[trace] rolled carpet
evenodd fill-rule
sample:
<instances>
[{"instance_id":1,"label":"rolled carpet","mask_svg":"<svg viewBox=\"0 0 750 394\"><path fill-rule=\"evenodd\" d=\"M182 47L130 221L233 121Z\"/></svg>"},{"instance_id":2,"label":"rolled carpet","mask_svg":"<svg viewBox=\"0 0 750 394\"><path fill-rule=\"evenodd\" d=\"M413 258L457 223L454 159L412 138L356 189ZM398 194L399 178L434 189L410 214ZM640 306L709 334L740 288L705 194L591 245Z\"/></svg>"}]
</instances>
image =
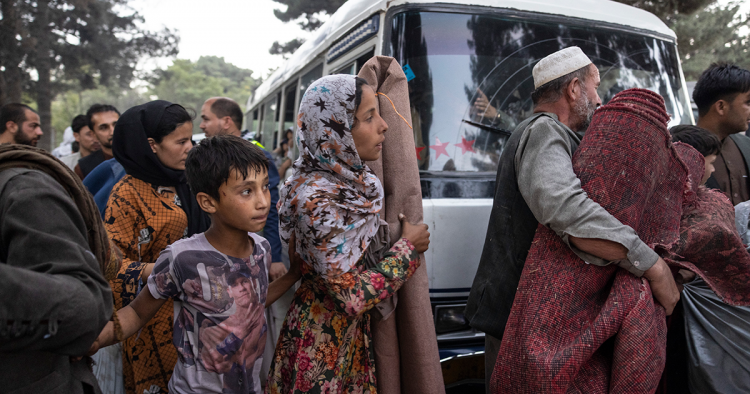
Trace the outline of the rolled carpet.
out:
<instances>
[{"instance_id":1,"label":"rolled carpet","mask_svg":"<svg viewBox=\"0 0 750 394\"><path fill-rule=\"evenodd\" d=\"M527 258L492 378L491 389L493 393L651 393L655 391L664 367L666 347L665 309L655 302L648 281L614 265L602 267L587 264L574 254L552 230L540 225ZM623 223L632 227L643 241L663 257L673 269L686 268L698 273L725 300L747 304L750 274L750 256L731 247L740 240L737 232L724 229L707 244L696 244L693 239L697 226L709 227L726 219L720 215L724 208L717 196L699 185L703 169L702 155L690 147L673 146L667 127L668 117L662 97L644 89L630 89L620 93L596 112L584 139L573 157L573 167L588 195ZM683 220L684 212L692 212L695 222ZM727 281L726 264L733 266L731 279ZM704 261L696 261L713 253L716 257ZM732 253L723 253L728 246ZM707 233L699 239L709 239Z\"/></svg>"}]
</instances>

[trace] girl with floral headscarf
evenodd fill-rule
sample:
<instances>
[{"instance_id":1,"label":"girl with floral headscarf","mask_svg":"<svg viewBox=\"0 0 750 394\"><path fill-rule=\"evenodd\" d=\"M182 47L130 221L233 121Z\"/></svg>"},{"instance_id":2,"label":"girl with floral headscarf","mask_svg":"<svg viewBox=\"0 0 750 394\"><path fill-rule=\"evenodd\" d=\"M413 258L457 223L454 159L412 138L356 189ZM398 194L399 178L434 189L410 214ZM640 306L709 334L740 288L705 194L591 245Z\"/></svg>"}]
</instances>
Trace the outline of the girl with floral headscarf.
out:
<instances>
[{"instance_id":1,"label":"girl with floral headscarf","mask_svg":"<svg viewBox=\"0 0 750 394\"><path fill-rule=\"evenodd\" d=\"M377 393L374 354L370 327L373 307L382 302L387 303L419 266L418 254L428 249L429 237L426 225L410 225L401 215L403 236L389 248L387 224L380 218L385 196L380 181L364 162L379 159L388 126L380 116L375 91L363 80L351 75L331 75L318 80L309 87L302 100L298 117L297 143L301 153L294 165L293 174L280 191L279 209L281 238L304 259L302 283L287 314L277 345L266 388L267 393L317 392L336 393ZM392 307L380 309L384 319L392 311Z\"/></svg>"}]
</instances>

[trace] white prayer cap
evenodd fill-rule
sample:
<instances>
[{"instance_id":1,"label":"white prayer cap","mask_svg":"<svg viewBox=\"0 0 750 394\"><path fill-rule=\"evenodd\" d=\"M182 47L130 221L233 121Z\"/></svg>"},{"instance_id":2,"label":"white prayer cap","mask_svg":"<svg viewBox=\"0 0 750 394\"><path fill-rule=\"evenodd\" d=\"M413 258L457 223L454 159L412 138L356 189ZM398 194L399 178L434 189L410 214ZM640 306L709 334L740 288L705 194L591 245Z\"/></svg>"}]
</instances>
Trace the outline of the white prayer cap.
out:
<instances>
[{"instance_id":1,"label":"white prayer cap","mask_svg":"<svg viewBox=\"0 0 750 394\"><path fill-rule=\"evenodd\" d=\"M583 52L578 46L573 46L561 50L547 56L538 62L534 67L532 72L536 89L545 84L570 73L578 70L592 63L592 62Z\"/></svg>"}]
</instances>

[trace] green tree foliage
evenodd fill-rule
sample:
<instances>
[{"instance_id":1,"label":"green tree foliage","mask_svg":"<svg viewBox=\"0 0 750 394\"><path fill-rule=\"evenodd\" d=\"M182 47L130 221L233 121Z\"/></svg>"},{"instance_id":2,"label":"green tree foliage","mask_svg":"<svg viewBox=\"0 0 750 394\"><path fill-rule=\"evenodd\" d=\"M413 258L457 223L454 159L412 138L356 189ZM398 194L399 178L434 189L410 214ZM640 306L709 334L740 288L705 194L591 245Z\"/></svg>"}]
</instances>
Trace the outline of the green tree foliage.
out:
<instances>
[{"instance_id":1,"label":"green tree foliage","mask_svg":"<svg viewBox=\"0 0 750 394\"><path fill-rule=\"evenodd\" d=\"M145 57L174 56L177 52L178 37L171 31L150 32L139 27L143 20L141 16L127 7L128 0L0 0L0 92L0 104L22 100L23 91L34 92L34 100L40 114L43 129L47 132L40 142L40 146L50 149L51 137L51 104L57 94L73 89L92 89L99 85L126 88L132 80L138 61Z\"/></svg>"},{"instance_id":2,"label":"green tree foliage","mask_svg":"<svg viewBox=\"0 0 750 394\"><path fill-rule=\"evenodd\" d=\"M320 18L321 15L331 15L342 5L347 1L345 0L272 0L276 2L287 6L286 12L276 8L273 13L278 19L284 22L296 21L303 30L312 31L321 26L323 22ZM298 38L283 44L276 41L269 50L269 53L285 56L294 52L305 41Z\"/></svg>"},{"instance_id":3,"label":"green tree foliage","mask_svg":"<svg viewBox=\"0 0 750 394\"><path fill-rule=\"evenodd\" d=\"M732 62L746 68L750 68L750 53L747 48L748 42L748 37L740 33L740 28L747 24L748 16L740 13L740 7L738 3L732 3L722 6L716 4L716 0L676 0L660 1L638 0L616 0L622 3L641 8L653 13L661 19L676 33L678 40L678 48L681 58L684 73L687 80L696 80L705 69L713 62L722 61Z\"/></svg>"},{"instance_id":4,"label":"green tree foliage","mask_svg":"<svg viewBox=\"0 0 750 394\"><path fill-rule=\"evenodd\" d=\"M296 38L284 44L280 44L278 41L274 42L272 46L269 50L269 53L275 55L281 55L286 58L292 53L298 49L304 42L304 39Z\"/></svg>"},{"instance_id":5,"label":"green tree foliage","mask_svg":"<svg viewBox=\"0 0 750 394\"><path fill-rule=\"evenodd\" d=\"M313 31L322 25L322 21L315 14L332 14L342 5L347 1L345 0L273 0L287 6L287 11L282 11L278 9L274 10L274 15L283 22L288 22L302 18L298 23L303 30Z\"/></svg>"},{"instance_id":6,"label":"green tree foliage","mask_svg":"<svg viewBox=\"0 0 750 394\"><path fill-rule=\"evenodd\" d=\"M243 109L249 97L261 81L252 77L253 72L247 69L243 69L226 62L222 57L204 56L195 62L181 59L175 60L173 64L165 70L157 70L150 80L149 96L174 102L194 110L199 115L200 109L205 100L211 97L222 96L231 98L238 102ZM198 120L194 124L194 133L200 132Z\"/></svg>"},{"instance_id":7,"label":"green tree foliage","mask_svg":"<svg viewBox=\"0 0 750 394\"><path fill-rule=\"evenodd\" d=\"M678 47L682 60L683 70L687 80L697 80L700 75L711 63L719 61L732 62L743 68L750 68L750 52L748 52L748 36L740 34L740 28L747 25L748 15L739 14L739 5L733 4L724 7L715 6L699 12L676 19L672 27L678 35Z\"/></svg>"},{"instance_id":8,"label":"green tree foliage","mask_svg":"<svg viewBox=\"0 0 750 394\"><path fill-rule=\"evenodd\" d=\"M104 103L112 105L121 112L123 112L130 107L150 101L145 89L131 89L109 88L104 86L100 86L95 89L85 90L69 90L57 95L51 106L52 120L52 127L56 133L56 140L57 144L62 142L64 130L69 126L75 116L85 113L91 105L98 103Z\"/></svg>"}]
</instances>

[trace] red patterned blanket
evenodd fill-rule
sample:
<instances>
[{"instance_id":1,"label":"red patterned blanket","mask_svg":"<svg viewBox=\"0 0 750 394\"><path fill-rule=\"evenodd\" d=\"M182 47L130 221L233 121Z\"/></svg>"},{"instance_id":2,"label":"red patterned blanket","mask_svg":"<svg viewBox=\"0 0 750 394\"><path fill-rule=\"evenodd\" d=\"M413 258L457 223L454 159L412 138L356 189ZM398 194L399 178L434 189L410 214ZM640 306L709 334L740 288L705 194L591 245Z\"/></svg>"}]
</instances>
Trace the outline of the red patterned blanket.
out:
<instances>
[{"instance_id":1,"label":"red patterned blanket","mask_svg":"<svg viewBox=\"0 0 750 394\"><path fill-rule=\"evenodd\" d=\"M656 390L665 362L666 340L665 310L654 301L648 281L613 265L605 267L587 265L571 251L554 232L540 224L527 259L492 378L493 393L651 393ZM621 92L597 112L587 133L573 159L574 168L587 194L621 221L635 229L641 239L663 257L673 269L686 268L696 272L727 302L737 305L750 305L750 259L734 227L734 208L724 196L699 186L703 169L703 157L689 146L672 145L667 127L668 117L661 96L646 90L632 89Z\"/></svg>"}]
</instances>

